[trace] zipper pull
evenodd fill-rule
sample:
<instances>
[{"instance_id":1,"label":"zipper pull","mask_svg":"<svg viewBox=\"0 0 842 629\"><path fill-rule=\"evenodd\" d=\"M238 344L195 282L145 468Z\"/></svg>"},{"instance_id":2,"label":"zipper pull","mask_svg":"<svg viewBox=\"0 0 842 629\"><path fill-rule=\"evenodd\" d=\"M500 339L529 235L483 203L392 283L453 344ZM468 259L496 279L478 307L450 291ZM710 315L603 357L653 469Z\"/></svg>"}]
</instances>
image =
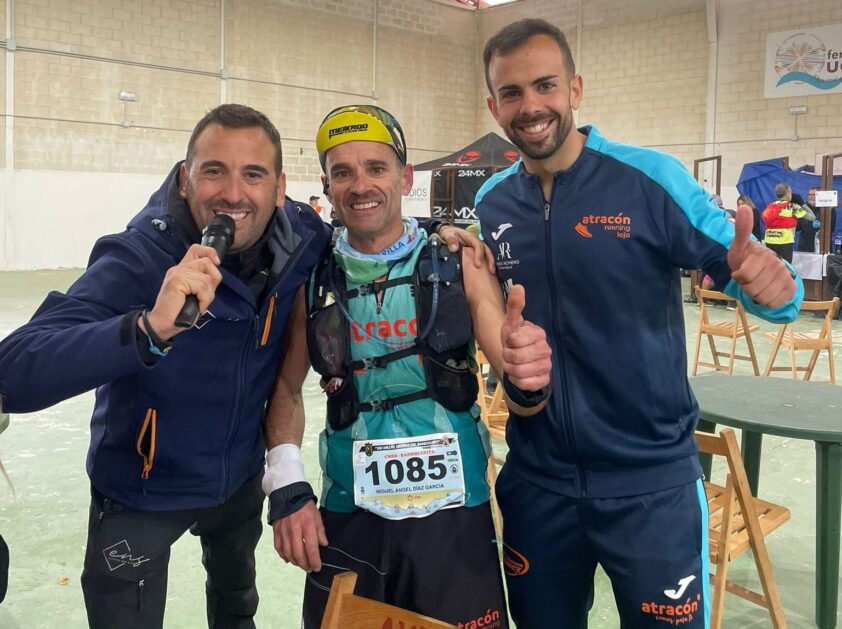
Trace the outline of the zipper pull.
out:
<instances>
[{"instance_id":1,"label":"zipper pull","mask_svg":"<svg viewBox=\"0 0 842 629\"><path fill-rule=\"evenodd\" d=\"M549 220L550 208L551 210L549 202L545 201L544 208L544 220L547 221Z\"/></svg>"}]
</instances>

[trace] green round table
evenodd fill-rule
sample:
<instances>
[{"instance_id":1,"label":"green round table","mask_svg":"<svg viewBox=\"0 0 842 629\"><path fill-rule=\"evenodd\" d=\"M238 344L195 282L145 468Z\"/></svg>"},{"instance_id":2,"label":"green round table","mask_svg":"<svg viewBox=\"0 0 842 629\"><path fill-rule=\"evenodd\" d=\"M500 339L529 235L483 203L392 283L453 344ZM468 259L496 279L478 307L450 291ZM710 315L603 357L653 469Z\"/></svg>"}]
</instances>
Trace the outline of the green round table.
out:
<instances>
[{"instance_id":1,"label":"green round table","mask_svg":"<svg viewBox=\"0 0 842 629\"><path fill-rule=\"evenodd\" d=\"M699 430L713 432L717 423L741 429L743 433L741 449L752 494L757 495L763 434L815 441L816 450L816 540L816 625L823 629L831 629L837 626L837 608L839 592L840 529L842 519L842 387L823 383L777 378L749 376L729 376L716 374L689 378L700 407ZM704 473L709 477L710 463L703 460Z\"/></svg>"}]
</instances>

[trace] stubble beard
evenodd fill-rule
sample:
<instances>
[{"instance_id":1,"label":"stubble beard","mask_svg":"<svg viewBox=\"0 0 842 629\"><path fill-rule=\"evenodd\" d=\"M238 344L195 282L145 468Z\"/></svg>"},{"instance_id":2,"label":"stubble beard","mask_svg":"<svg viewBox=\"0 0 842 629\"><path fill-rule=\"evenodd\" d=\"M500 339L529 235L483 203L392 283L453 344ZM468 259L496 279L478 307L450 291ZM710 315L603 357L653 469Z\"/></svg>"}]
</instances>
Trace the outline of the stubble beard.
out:
<instances>
[{"instance_id":1,"label":"stubble beard","mask_svg":"<svg viewBox=\"0 0 842 629\"><path fill-rule=\"evenodd\" d=\"M515 126L523 124L526 121L520 120L513 121L511 125L503 130L509 139L520 151L525 156L533 160L543 160L551 157L558 152L572 129L572 116L565 116L555 113L555 119L557 122L554 132L539 145L532 144L526 141L514 131Z\"/></svg>"}]
</instances>

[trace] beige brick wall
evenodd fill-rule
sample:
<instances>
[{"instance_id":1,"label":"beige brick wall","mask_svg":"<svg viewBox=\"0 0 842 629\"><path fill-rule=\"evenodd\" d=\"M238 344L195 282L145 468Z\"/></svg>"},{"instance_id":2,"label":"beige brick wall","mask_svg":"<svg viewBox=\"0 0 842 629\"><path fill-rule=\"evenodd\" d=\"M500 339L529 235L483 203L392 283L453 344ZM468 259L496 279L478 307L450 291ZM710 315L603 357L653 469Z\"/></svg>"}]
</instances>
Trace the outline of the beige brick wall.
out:
<instances>
[{"instance_id":1,"label":"beige brick wall","mask_svg":"<svg viewBox=\"0 0 842 629\"><path fill-rule=\"evenodd\" d=\"M325 113L339 104L375 101L394 112L405 126L412 160L421 162L456 149L496 127L486 108L480 53L485 40L502 25L525 16L543 17L558 25L567 35L584 77L585 95L579 118L581 124L595 123L611 139L660 147L692 166L692 160L705 154L708 43L704 0L587 0L584 5L581 43L576 40L578 0L534 0L475 13L424 0L379 0L375 61L374 0L227 0L227 23L220 25L222 0L148 0L140 3L127 0L15 0L17 46L49 52L16 51L16 166L29 169L82 169L106 167L117 172L163 172L184 151L177 138L185 139L197 118L220 101L220 80L213 75L224 63L229 79L222 84L228 101L242 101L266 112L277 124L285 141L289 177L313 182L320 175L312 134ZM714 150L725 157L724 180L734 182L744 161L788 154L794 164L814 162L816 153L838 149L842 132L842 95L766 100L762 96L762 70L766 32L842 21L842 7L837 0L803 0L770 8L764 0L720 0L719 67ZM795 121L788 113L789 104L808 104L811 113L799 119L799 142L791 141ZM142 129L123 129L124 105L116 96L122 89L137 92L138 102L128 104L125 119ZM0 63L0 95L5 94L5 66ZM106 161L100 152L112 142L114 156ZM128 62L67 57L66 53ZM0 0L0 23L5 17L5 0ZM220 57L224 30L226 59ZM145 160L131 159L141 149ZM140 64L182 69L178 72Z\"/></svg>"},{"instance_id":2,"label":"beige brick wall","mask_svg":"<svg viewBox=\"0 0 842 629\"><path fill-rule=\"evenodd\" d=\"M438 13L429 22L438 25L435 33L413 29L409 30L381 24L379 28L378 83L379 103L394 113L402 124L410 149L410 159L419 163L450 152L477 138L477 119L476 96L480 79L476 69L477 34L475 16L469 12L432 3L426 3ZM394 1L386 4L400 4Z\"/></svg>"},{"instance_id":3,"label":"beige brick wall","mask_svg":"<svg viewBox=\"0 0 842 629\"><path fill-rule=\"evenodd\" d=\"M5 122L6 106L6 52L5 48L0 48L0 168L5 168L5 149L6 145ZM5 32L6 24L6 0L0 0L0 41L6 42L6 36Z\"/></svg>"},{"instance_id":4,"label":"beige brick wall","mask_svg":"<svg viewBox=\"0 0 842 629\"><path fill-rule=\"evenodd\" d=\"M183 155L188 132L203 114L218 103L218 81L213 77L47 54L18 51L15 55L15 153L16 169L103 170L110 172L162 172L170 167L174 153L169 136L175 131L183 143L175 155ZM125 103L117 98L121 90L136 92L137 102ZM123 128L124 119L131 128Z\"/></svg>"},{"instance_id":5,"label":"beige brick wall","mask_svg":"<svg viewBox=\"0 0 842 629\"><path fill-rule=\"evenodd\" d=\"M320 171L314 144L315 131L325 114L337 106L355 103L373 103L376 88L377 103L391 111L402 123L408 140L411 161L426 161L476 139L476 16L469 12L425 1L380 0L377 30L376 85L373 73L374 43L373 1L355 3L248 0L229 8L226 44L228 48L228 100L245 102L267 113L277 125L285 141L285 168L290 179L317 181Z\"/></svg>"},{"instance_id":6,"label":"beige brick wall","mask_svg":"<svg viewBox=\"0 0 842 629\"><path fill-rule=\"evenodd\" d=\"M6 55L8 54L4 48L0 50L0 168L5 168L6 138L6 120L5 116L6 112ZM2 4L2 0L0 0L0 5Z\"/></svg>"},{"instance_id":7,"label":"beige brick wall","mask_svg":"<svg viewBox=\"0 0 842 629\"><path fill-rule=\"evenodd\" d=\"M15 27L18 46L22 46L151 64L172 66L214 72L219 70L219 25L220 7L219 0L191 0L187 2L166 0L81 0L15 0Z\"/></svg>"},{"instance_id":8,"label":"beige brick wall","mask_svg":"<svg viewBox=\"0 0 842 629\"><path fill-rule=\"evenodd\" d=\"M42 170L45 164L51 164L50 170L89 171L107 173L165 173L175 161L183 158L189 133L183 132L150 131L138 128L125 129L117 126L92 125L82 123L19 119L15 122L15 157L17 170Z\"/></svg>"},{"instance_id":9,"label":"beige brick wall","mask_svg":"<svg viewBox=\"0 0 842 629\"><path fill-rule=\"evenodd\" d=\"M618 22L604 25L586 26L583 31L581 71L584 79L584 98L578 122L596 124L606 136L629 143L660 147L670 153L675 144L703 143L705 130L708 52L705 15L702 11L663 16L646 9L638 17L629 14L629 6L606 12L608 16L617 16ZM586 15L595 21L590 5L586 5ZM704 156L703 146L699 146L697 157Z\"/></svg>"},{"instance_id":10,"label":"beige brick wall","mask_svg":"<svg viewBox=\"0 0 842 629\"><path fill-rule=\"evenodd\" d=\"M325 89L367 96L371 94L372 36L373 2L356 2L348 12L340 12L341 2L312 2L315 7L297 6L306 3L287 0L241 0L228 3L228 16L226 28L227 64L229 76L243 79L309 87L315 92Z\"/></svg>"},{"instance_id":11,"label":"beige brick wall","mask_svg":"<svg viewBox=\"0 0 842 629\"><path fill-rule=\"evenodd\" d=\"M723 154L723 172L726 178L736 180L744 162L788 155L792 167L815 163L816 154L842 151L842 94L764 99L764 64L767 33L805 28L842 22L842 5L836 0L816 0L794 3L775 2L773 7L763 0L747 0L736 2L732 0L721 6L716 127L717 151ZM807 105L809 114L798 117L798 140L794 142L795 118L789 114L789 106Z\"/></svg>"},{"instance_id":12,"label":"beige brick wall","mask_svg":"<svg viewBox=\"0 0 842 629\"><path fill-rule=\"evenodd\" d=\"M596 124L605 135L614 140L656 147L677 157L692 167L692 159L704 156L707 66L708 52L704 0L678 0L667 2L616 0L588 0L583 6L581 49L577 48L576 28L578 20L578 3L574 0L535 0L537 1L486 12L481 22L480 47L503 25L524 17L542 17L559 27L567 38L574 56L579 58L578 72L583 75L584 95L578 118L579 124ZM480 123L482 129L499 131L488 113L483 92L480 98Z\"/></svg>"}]
</instances>

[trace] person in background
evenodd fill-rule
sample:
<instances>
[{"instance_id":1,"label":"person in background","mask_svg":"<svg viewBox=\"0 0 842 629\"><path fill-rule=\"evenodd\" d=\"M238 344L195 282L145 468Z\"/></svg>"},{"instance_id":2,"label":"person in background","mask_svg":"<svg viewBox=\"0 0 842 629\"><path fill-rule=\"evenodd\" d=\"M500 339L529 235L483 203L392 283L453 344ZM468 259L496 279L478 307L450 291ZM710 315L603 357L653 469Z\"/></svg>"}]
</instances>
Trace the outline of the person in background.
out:
<instances>
[{"instance_id":1,"label":"person in background","mask_svg":"<svg viewBox=\"0 0 842 629\"><path fill-rule=\"evenodd\" d=\"M659 610L671 609L671 624L703 629L709 604L707 505L694 435L699 410L689 385L679 267L704 269L722 291L739 300L748 311L778 323L795 319L804 290L797 275L770 251L751 239L752 211L743 205L733 225L677 159L656 151L609 141L593 125L576 129L572 120L583 99L583 79L577 74L567 40L558 28L541 19L525 19L505 26L486 42L483 56L490 114L521 152L521 160L490 178L477 193L476 207L484 240L496 255L498 276L506 287L522 283L529 297L523 316L544 328L553 353L552 392L544 409L529 419L511 411L506 430L509 452L495 488L504 523L504 563L512 618L520 629L586 627L596 566L601 564L611 581L622 627L652 628L665 626Z\"/></svg>"},{"instance_id":2,"label":"person in background","mask_svg":"<svg viewBox=\"0 0 842 629\"><path fill-rule=\"evenodd\" d=\"M309 204L320 217L324 218L324 212L323 208L319 204L319 196L315 195L311 195L309 198Z\"/></svg>"},{"instance_id":3,"label":"person in background","mask_svg":"<svg viewBox=\"0 0 842 629\"><path fill-rule=\"evenodd\" d=\"M792 190L789 184L782 182L775 186L776 201L772 202L764 209L762 216L766 229L764 236L764 241L767 247L788 263L792 263L792 257L796 226L799 219L807 217L811 221L816 219L811 211L792 201Z\"/></svg>"},{"instance_id":4,"label":"person in background","mask_svg":"<svg viewBox=\"0 0 842 629\"><path fill-rule=\"evenodd\" d=\"M743 194L737 197L737 206L746 205L751 209L753 217L752 234L757 241L762 242L763 236L761 214L760 210L756 206L750 196L746 194Z\"/></svg>"},{"instance_id":5,"label":"person in background","mask_svg":"<svg viewBox=\"0 0 842 629\"><path fill-rule=\"evenodd\" d=\"M812 253L816 253L816 245L817 235L821 227L821 222L819 219L820 213L818 208L815 204L815 194L818 188L814 186L808 190L808 202L804 202L800 195L793 193L792 197L793 203L799 204L813 215L812 219L807 216L799 218L796 226L797 240L796 251Z\"/></svg>"}]
</instances>

